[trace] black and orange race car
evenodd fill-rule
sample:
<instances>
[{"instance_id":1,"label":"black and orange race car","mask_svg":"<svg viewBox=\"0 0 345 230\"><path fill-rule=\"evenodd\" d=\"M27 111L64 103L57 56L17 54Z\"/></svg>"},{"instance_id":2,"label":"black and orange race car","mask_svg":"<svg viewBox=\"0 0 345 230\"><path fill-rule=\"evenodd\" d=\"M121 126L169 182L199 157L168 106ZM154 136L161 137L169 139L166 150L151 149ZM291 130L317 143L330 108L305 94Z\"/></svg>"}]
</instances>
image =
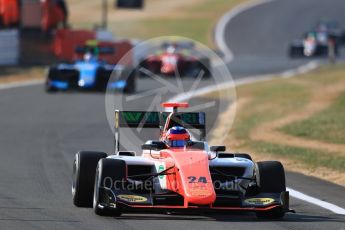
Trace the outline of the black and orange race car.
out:
<instances>
[{"instance_id":1,"label":"black and orange race car","mask_svg":"<svg viewBox=\"0 0 345 230\"><path fill-rule=\"evenodd\" d=\"M163 42L159 51L154 54L151 54L144 58L140 60L138 70L141 75L146 76L150 76L151 74L168 76L195 77L201 76L205 78L210 77L212 73L211 63L208 57L204 56L197 55L196 52L193 52L193 44L189 42Z\"/></svg>"},{"instance_id":2,"label":"black and orange race car","mask_svg":"<svg viewBox=\"0 0 345 230\"><path fill-rule=\"evenodd\" d=\"M93 207L96 214L101 215L119 216L123 213L138 212L146 213L151 212L165 213L184 212L229 212L233 211L254 212L260 218L282 218L286 212L292 211L289 207L289 194L286 190L284 168L280 162L274 161L254 162L248 154L240 153L227 153L224 146L209 146L205 140L205 112L177 112L178 107L187 107L188 103L164 103L163 107L173 107L173 112L115 111L115 154L109 156L105 153L88 151L79 152L75 155L72 191L74 204L78 207ZM139 128L160 128L160 136L155 140L149 140L142 145L142 152L141 156L131 151L120 151L120 128ZM195 133L199 133L199 139L195 138Z\"/></svg>"}]
</instances>

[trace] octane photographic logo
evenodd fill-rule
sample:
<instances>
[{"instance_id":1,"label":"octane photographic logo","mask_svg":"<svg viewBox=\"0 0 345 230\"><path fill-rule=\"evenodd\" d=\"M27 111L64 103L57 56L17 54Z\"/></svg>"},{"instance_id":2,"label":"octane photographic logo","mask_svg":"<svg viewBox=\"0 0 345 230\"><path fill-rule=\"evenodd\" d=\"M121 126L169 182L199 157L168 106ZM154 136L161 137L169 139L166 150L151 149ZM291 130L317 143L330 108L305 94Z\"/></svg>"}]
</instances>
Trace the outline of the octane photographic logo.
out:
<instances>
[{"instance_id":1,"label":"octane photographic logo","mask_svg":"<svg viewBox=\"0 0 345 230\"><path fill-rule=\"evenodd\" d=\"M105 177L101 183L102 187L109 190L124 191L136 191L140 190L151 191L155 188L155 182L153 178L145 180L141 183L127 183L127 180L114 180L110 177ZM212 186L215 190L236 191L240 191L244 192L243 187L241 187L239 178L235 177L232 181L227 182L223 182L219 180L212 181ZM188 184L191 185L193 193L197 196L202 196L206 193L208 193L206 186L209 182L207 180L203 181L195 181L191 182L188 178ZM250 204L254 204L263 205L268 204L273 202L274 200L270 198L253 198L249 199L245 199L245 203ZM176 180L169 181L171 187L178 187ZM128 199L132 199L129 196ZM141 199L135 199L138 201Z\"/></svg>"},{"instance_id":2,"label":"octane photographic logo","mask_svg":"<svg viewBox=\"0 0 345 230\"><path fill-rule=\"evenodd\" d=\"M180 111L196 112L206 112L206 136L209 141L221 128L222 134L217 136L217 143L210 144L222 144L231 127L234 117L236 94L233 80L228 68L221 58L212 50L199 42L184 37L170 36L164 36L140 42L118 62L109 80L105 98L107 120L114 134L115 110L126 111L164 111L160 104L164 102L188 102L190 106L186 109L181 107ZM121 149L138 152L141 145L151 139L155 140L159 139L159 130L139 128L120 128L120 141ZM226 126L219 127L219 119L226 119ZM228 112L231 106L232 116L224 117L223 113ZM128 119L135 119L134 116Z\"/></svg>"}]
</instances>

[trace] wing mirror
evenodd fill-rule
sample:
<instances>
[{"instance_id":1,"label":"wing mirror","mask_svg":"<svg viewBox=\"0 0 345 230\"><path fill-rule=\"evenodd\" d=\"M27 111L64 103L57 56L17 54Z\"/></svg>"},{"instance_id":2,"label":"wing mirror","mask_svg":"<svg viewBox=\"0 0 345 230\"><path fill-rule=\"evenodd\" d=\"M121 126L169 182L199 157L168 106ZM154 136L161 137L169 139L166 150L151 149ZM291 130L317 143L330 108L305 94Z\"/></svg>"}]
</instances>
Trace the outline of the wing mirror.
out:
<instances>
[{"instance_id":1,"label":"wing mirror","mask_svg":"<svg viewBox=\"0 0 345 230\"><path fill-rule=\"evenodd\" d=\"M224 146L211 146L210 149L212 152L224 152L226 149L226 147Z\"/></svg>"},{"instance_id":2,"label":"wing mirror","mask_svg":"<svg viewBox=\"0 0 345 230\"><path fill-rule=\"evenodd\" d=\"M155 159L160 159L160 153L157 155L159 155L158 157L153 154L152 153L153 150L157 150L155 151L159 150L159 146L156 144L143 144L142 146L142 150L150 150L150 156Z\"/></svg>"},{"instance_id":3,"label":"wing mirror","mask_svg":"<svg viewBox=\"0 0 345 230\"><path fill-rule=\"evenodd\" d=\"M142 146L142 150L157 150L157 148L158 146L154 144L143 144Z\"/></svg>"},{"instance_id":4,"label":"wing mirror","mask_svg":"<svg viewBox=\"0 0 345 230\"><path fill-rule=\"evenodd\" d=\"M209 153L209 160L213 160L217 158L218 156L218 152L223 152L227 149L226 148L225 146L211 146L210 149L211 153ZM215 153L212 153L213 152ZM212 156L213 155L215 156Z\"/></svg>"}]
</instances>

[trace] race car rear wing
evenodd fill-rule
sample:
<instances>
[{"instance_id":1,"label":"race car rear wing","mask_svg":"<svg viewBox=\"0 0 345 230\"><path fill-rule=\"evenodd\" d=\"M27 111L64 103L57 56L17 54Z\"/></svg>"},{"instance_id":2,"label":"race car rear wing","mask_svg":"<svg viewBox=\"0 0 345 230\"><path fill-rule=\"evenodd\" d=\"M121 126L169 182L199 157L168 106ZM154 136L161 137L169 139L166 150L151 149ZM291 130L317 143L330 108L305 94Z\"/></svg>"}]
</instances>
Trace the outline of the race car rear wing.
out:
<instances>
[{"instance_id":1,"label":"race car rear wing","mask_svg":"<svg viewBox=\"0 0 345 230\"><path fill-rule=\"evenodd\" d=\"M144 111L123 111L115 110L115 152L118 152L120 148L120 128L156 128L161 130L162 132L168 117L172 112L164 112L152 111L148 112ZM179 125L184 127L188 129L194 129L199 130L200 134L199 140L203 142L206 138L206 121L204 112L175 112L171 117L169 125L170 127Z\"/></svg>"},{"instance_id":2,"label":"race car rear wing","mask_svg":"<svg viewBox=\"0 0 345 230\"><path fill-rule=\"evenodd\" d=\"M114 54L115 52L115 48L113 47L99 46L95 47L85 46L79 46L75 48L75 53L82 55L88 52L90 52L94 54L97 53L99 55L110 54Z\"/></svg>"}]
</instances>

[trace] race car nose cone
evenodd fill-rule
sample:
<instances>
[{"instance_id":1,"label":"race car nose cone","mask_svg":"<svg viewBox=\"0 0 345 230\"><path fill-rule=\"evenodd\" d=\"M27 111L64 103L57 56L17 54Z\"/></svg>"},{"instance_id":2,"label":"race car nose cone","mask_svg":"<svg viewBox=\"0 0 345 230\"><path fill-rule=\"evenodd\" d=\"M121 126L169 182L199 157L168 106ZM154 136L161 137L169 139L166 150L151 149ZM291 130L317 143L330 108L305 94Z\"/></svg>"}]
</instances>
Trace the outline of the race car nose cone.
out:
<instances>
[{"instance_id":1,"label":"race car nose cone","mask_svg":"<svg viewBox=\"0 0 345 230\"><path fill-rule=\"evenodd\" d=\"M163 65L161 69L161 71L162 73L167 75L171 75L175 74L176 66L174 65Z\"/></svg>"},{"instance_id":2,"label":"race car nose cone","mask_svg":"<svg viewBox=\"0 0 345 230\"><path fill-rule=\"evenodd\" d=\"M82 78L80 81L79 79L78 85L82 87L85 86L85 82Z\"/></svg>"},{"instance_id":3,"label":"race car nose cone","mask_svg":"<svg viewBox=\"0 0 345 230\"><path fill-rule=\"evenodd\" d=\"M188 203L190 203L198 205L205 205L214 203L216 198L216 195L213 189L207 188L194 188L196 189L192 189L187 193L185 198L187 199Z\"/></svg>"},{"instance_id":4,"label":"race car nose cone","mask_svg":"<svg viewBox=\"0 0 345 230\"><path fill-rule=\"evenodd\" d=\"M181 185L180 190L184 196L186 202L198 205L205 205L214 203L216 198L216 194L214 188L209 170L209 162L207 154L202 151L188 151L180 150L180 152L175 152L171 151L171 156L174 160L176 166L179 170L179 175L181 179Z\"/></svg>"}]
</instances>

